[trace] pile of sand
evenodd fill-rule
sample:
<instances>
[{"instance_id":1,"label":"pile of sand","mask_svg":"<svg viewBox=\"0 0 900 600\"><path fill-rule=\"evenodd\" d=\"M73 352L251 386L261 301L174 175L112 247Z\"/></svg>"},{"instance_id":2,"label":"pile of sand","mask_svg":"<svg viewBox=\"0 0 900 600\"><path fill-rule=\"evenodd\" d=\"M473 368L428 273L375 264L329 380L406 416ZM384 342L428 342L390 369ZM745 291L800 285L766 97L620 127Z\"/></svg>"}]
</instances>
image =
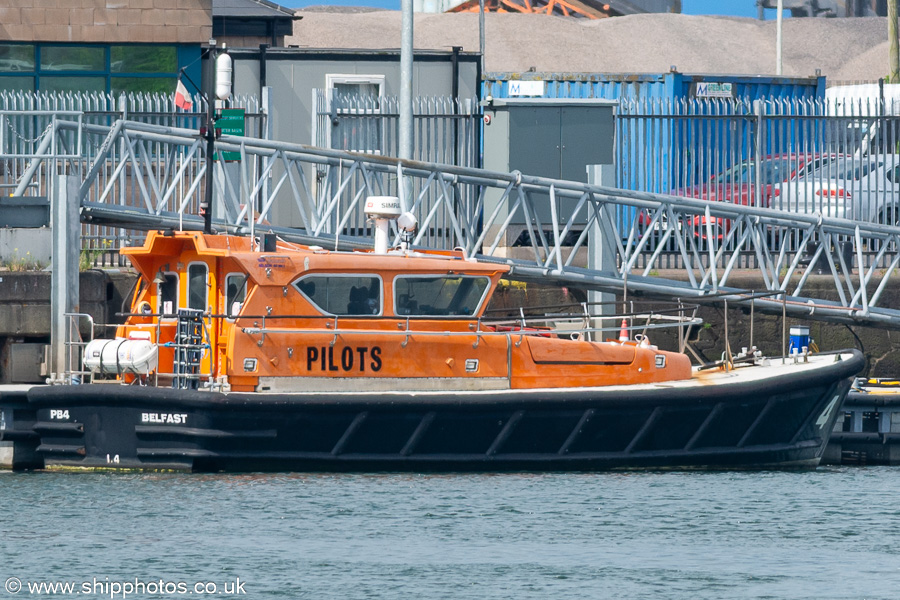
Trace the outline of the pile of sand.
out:
<instances>
[{"instance_id":1,"label":"pile of sand","mask_svg":"<svg viewBox=\"0 0 900 600\"><path fill-rule=\"evenodd\" d=\"M542 72L595 73L667 73L672 66L685 73L775 75L775 22L750 19L672 14L644 14L596 20L571 19L538 15L486 14L485 69L490 72L518 72L532 69ZM831 80L873 80L888 75L887 19L874 17L841 19L797 18L784 20L783 74L789 76L813 76L817 69ZM401 12L397 11L332 11L319 7L298 12L303 18L294 24L294 35L286 39L286 44L312 48L395 49L400 47ZM448 50L454 45L476 53L479 48L479 15L474 13L458 14L415 14L415 48Z\"/></svg>"}]
</instances>

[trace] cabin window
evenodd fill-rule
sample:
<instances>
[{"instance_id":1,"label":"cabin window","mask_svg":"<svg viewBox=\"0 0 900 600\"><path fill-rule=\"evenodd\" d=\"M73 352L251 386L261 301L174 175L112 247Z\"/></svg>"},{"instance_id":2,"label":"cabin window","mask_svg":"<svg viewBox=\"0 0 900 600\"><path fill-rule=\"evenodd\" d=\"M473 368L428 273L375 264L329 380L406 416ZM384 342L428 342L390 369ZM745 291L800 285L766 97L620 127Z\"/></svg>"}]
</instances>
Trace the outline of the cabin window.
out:
<instances>
[{"instance_id":1,"label":"cabin window","mask_svg":"<svg viewBox=\"0 0 900 600\"><path fill-rule=\"evenodd\" d=\"M208 268L205 263L193 263L188 266L188 308L199 310L206 311L208 298L208 289L207 282Z\"/></svg>"},{"instance_id":2,"label":"cabin window","mask_svg":"<svg viewBox=\"0 0 900 600\"><path fill-rule=\"evenodd\" d=\"M324 276L307 276L295 282L294 286L322 312L327 314L345 316L349 315L360 316L380 315L382 311L382 285L380 277L360 275L335 275Z\"/></svg>"},{"instance_id":3,"label":"cabin window","mask_svg":"<svg viewBox=\"0 0 900 600\"><path fill-rule=\"evenodd\" d=\"M246 298L247 286L247 275L240 273L227 275L225 280L226 284L225 299L225 311L228 316L233 318L239 313L240 309Z\"/></svg>"},{"instance_id":4,"label":"cabin window","mask_svg":"<svg viewBox=\"0 0 900 600\"><path fill-rule=\"evenodd\" d=\"M396 315L411 316L470 316L476 313L485 296L490 280L486 277L447 275L449 276L405 276L396 278L394 286L395 310Z\"/></svg>"},{"instance_id":5,"label":"cabin window","mask_svg":"<svg viewBox=\"0 0 900 600\"><path fill-rule=\"evenodd\" d=\"M178 275L175 273L162 273L162 281L158 283L158 300L159 298L158 312L167 315L174 315L178 307Z\"/></svg>"},{"instance_id":6,"label":"cabin window","mask_svg":"<svg viewBox=\"0 0 900 600\"><path fill-rule=\"evenodd\" d=\"M588 298L586 290L565 286L513 279L502 277L498 282L484 313L484 317L497 319L516 318L523 316L544 316L551 306L555 312L567 314L583 314L584 309L582 303L587 302Z\"/></svg>"}]
</instances>

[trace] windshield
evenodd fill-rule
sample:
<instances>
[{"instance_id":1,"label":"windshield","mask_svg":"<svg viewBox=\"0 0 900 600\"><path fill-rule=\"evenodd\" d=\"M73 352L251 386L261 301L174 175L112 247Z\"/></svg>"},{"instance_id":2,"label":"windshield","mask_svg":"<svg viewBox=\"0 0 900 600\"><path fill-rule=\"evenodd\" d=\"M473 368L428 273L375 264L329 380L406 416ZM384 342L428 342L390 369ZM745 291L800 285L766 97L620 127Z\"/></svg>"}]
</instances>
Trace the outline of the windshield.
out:
<instances>
[{"instance_id":1,"label":"windshield","mask_svg":"<svg viewBox=\"0 0 900 600\"><path fill-rule=\"evenodd\" d=\"M763 184L774 184L788 180L793 172L802 168L806 160L805 158L794 158L785 157L781 158L764 159L760 163L759 181ZM742 163L716 176L713 182L731 184L743 183L750 184L756 180L756 162L751 160Z\"/></svg>"},{"instance_id":2,"label":"windshield","mask_svg":"<svg viewBox=\"0 0 900 600\"><path fill-rule=\"evenodd\" d=\"M811 179L824 179L847 180L855 181L866 177L870 172L883 164L883 162L865 159L860 160L845 156L833 157L825 161L807 176Z\"/></svg>"}]
</instances>

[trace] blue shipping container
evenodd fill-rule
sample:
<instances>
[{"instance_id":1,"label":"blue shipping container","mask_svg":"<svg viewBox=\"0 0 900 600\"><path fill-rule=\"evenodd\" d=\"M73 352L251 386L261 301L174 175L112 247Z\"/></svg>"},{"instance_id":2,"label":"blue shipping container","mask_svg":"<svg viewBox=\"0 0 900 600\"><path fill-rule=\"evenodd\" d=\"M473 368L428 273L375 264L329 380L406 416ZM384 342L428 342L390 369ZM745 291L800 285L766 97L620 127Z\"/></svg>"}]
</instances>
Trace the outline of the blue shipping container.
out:
<instances>
[{"instance_id":1,"label":"blue shipping container","mask_svg":"<svg viewBox=\"0 0 900 600\"><path fill-rule=\"evenodd\" d=\"M618 185L623 188L664 193L705 181L711 176L749 157L755 144L753 104L755 100L774 101L793 106L795 102L823 100L825 96L825 77L788 77L704 74L685 74L674 71L660 74L578 74L529 72L523 73L486 73L482 85L482 98L540 97L547 98L594 98L620 101L617 140ZM803 129L797 129L781 144L802 146ZM781 152L782 148L760 148L761 153Z\"/></svg>"},{"instance_id":2,"label":"blue shipping container","mask_svg":"<svg viewBox=\"0 0 900 600\"><path fill-rule=\"evenodd\" d=\"M749 100L825 99L825 77L793 77L699 74L685 74L674 71L662 74L577 74L532 72L518 73L485 73L482 84L482 97L506 98L528 94L516 93L515 86L525 82L544 82L543 92L535 97L562 98L637 99L686 100L697 97L722 97L727 93L732 98ZM710 91L710 83L716 89Z\"/></svg>"}]
</instances>

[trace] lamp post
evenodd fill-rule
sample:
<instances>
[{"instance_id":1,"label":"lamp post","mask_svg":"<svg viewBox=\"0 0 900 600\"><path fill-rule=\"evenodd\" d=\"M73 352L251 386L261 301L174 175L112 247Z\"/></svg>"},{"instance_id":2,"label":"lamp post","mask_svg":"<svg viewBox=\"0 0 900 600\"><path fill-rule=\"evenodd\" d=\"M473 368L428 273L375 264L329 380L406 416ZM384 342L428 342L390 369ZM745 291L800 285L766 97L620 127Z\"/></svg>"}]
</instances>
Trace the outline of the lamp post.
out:
<instances>
[{"instance_id":1,"label":"lamp post","mask_svg":"<svg viewBox=\"0 0 900 600\"><path fill-rule=\"evenodd\" d=\"M887 6L889 45L889 59L890 63L889 68L890 74L889 83L900 83L900 45L898 45L898 21L897 0L888 0Z\"/></svg>"},{"instance_id":2,"label":"lamp post","mask_svg":"<svg viewBox=\"0 0 900 600\"><path fill-rule=\"evenodd\" d=\"M207 53L208 79L206 98L207 102L206 153L205 191L204 198L200 205L201 212L204 220L204 233L209 234L213 233L212 226L213 200L213 193L214 177L213 179L215 136L215 85L216 81L215 60L215 40L211 39Z\"/></svg>"},{"instance_id":3,"label":"lamp post","mask_svg":"<svg viewBox=\"0 0 900 600\"><path fill-rule=\"evenodd\" d=\"M777 15L776 16L776 75L782 75L782 34L783 12L783 0L778 0L776 6Z\"/></svg>"},{"instance_id":4,"label":"lamp post","mask_svg":"<svg viewBox=\"0 0 900 600\"><path fill-rule=\"evenodd\" d=\"M400 98L399 133L399 158L413 159L413 116L412 97L413 75L413 0L402 0L401 73Z\"/></svg>"},{"instance_id":5,"label":"lamp post","mask_svg":"<svg viewBox=\"0 0 900 600\"><path fill-rule=\"evenodd\" d=\"M479 42L480 60L481 72L484 73L485 67L485 46L486 42L485 33L485 0L479 0Z\"/></svg>"},{"instance_id":6,"label":"lamp post","mask_svg":"<svg viewBox=\"0 0 900 600\"><path fill-rule=\"evenodd\" d=\"M402 16L401 47L401 70L399 129L398 133L399 141L399 158L410 160L414 159L414 119L412 102L414 49L413 36L413 0L401 0ZM412 182L411 178L405 176L398 182L400 202L404 212L410 204L406 200L412 196L411 188Z\"/></svg>"}]
</instances>

